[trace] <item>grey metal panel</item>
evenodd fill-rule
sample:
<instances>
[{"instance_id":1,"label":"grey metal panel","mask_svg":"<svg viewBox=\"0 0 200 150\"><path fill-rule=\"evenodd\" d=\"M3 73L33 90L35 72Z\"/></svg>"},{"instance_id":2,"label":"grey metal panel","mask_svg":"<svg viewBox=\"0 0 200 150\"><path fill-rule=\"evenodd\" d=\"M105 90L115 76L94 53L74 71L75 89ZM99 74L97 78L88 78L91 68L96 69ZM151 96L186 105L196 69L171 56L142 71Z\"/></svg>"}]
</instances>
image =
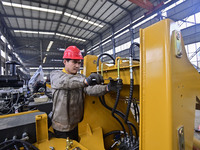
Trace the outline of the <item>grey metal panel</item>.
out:
<instances>
[{"instance_id":1,"label":"grey metal panel","mask_svg":"<svg viewBox=\"0 0 200 150\"><path fill-rule=\"evenodd\" d=\"M133 3L129 1L125 1L122 5L122 7L123 7L129 10L134 10L132 9L137 7L137 6L133 4ZM119 0L116 2L120 4L121 0Z\"/></svg>"},{"instance_id":2,"label":"grey metal panel","mask_svg":"<svg viewBox=\"0 0 200 150\"><path fill-rule=\"evenodd\" d=\"M109 42L104 45L103 46L103 52L107 52L109 50L113 48L112 41Z\"/></svg>"},{"instance_id":3,"label":"grey metal panel","mask_svg":"<svg viewBox=\"0 0 200 150\"><path fill-rule=\"evenodd\" d=\"M13 27L16 28L18 27L17 23L17 19L13 18L9 18L7 21L7 19L5 20L7 24L8 23L10 22ZM9 21L8 22L8 20L9 20Z\"/></svg>"},{"instance_id":4,"label":"grey metal panel","mask_svg":"<svg viewBox=\"0 0 200 150\"><path fill-rule=\"evenodd\" d=\"M39 20L38 22L38 20L32 20L33 29L38 29Z\"/></svg>"},{"instance_id":5,"label":"grey metal panel","mask_svg":"<svg viewBox=\"0 0 200 150\"><path fill-rule=\"evenodd\" d=\"M94 5L89 13L90 16L93 16L96 12L101 6L102 5L102 1L99 0L95 2L95 5Z\"/></svg>"},{"instance_id":6,"label":"grey metal panel","mask_svg":"<svg viewBox=\"0 0 200 150\"><path fill-rule=\"evenodd\" d=\"M178 19L179 20L183 19L199 11L198 9L200 5L200 1L198 0L186 0L186 1L169 10L168 12L167 10L167 15L168 17L173 19L174 20Z\"/></svg>"},{"instance_id":7,"label":"grey metal panel","mask_svg":"<svg viewBox=\"0 0 200 150\"><path fill-rule=\"evenodd\" d=\"M9 8L11 7L5 6L4 5L4 9L7 15L8 14L13 14L14 13L13 9Z\"/></svg>"},{"instance_id":8,"label":"grey metal panel","mask_svg":"<svg viewBox=\"0 0 200 150\"><path fill-rule=\"evenodd\" d=\"M130 23L130 17L131 16L127 15L125 16L118 22L114 25L114 30L117 31L119 30L125 26Z\"/></svg>"},{"instance_id":9,"label":"grey metal panel","mask_svg":"<svg viewBox=\"0 0 200 150\"><path fill-rule=\"evenodd\" d=\"M102 35L103 40L104 39L113 34L112 33L112 32L110 28L107 29L107 31L106 29Z\"/></svg>"},{"instance_id":10,"label":"grey metal panel","mask_svg":"<svg viewBox=\"0 0 200 150\"><path fill-rule=\"evenodd\" d=\"M115 45L116 47L128 42L131 40L130 36L130 32L128 32L118 38L115 39Z\"/></svg>"},{"instance_id":11,"label":"grey metal panel","mask_svg":"<svg viewBox=\"0 0 200 150\"><path fill-rule=\"evenodd\" d=\"M57 4L58 2L58 5L64 5L66 1L67 0L59 0L57 1L51 1L52 4ZM42 1L43 1L44 0L42 0Z\"/></svg>"},{"instance_id":12,"label":"grey metal panel","mask_svg":"<svg viewBox=\"0 0 200 150\"><path fill-rule=\"evenodd\" d=\"M200 42L200 37L199 39L200 35L200 25L194 25L196 26L192 26L188 28L181 30L181 34L182 34L184 40L184 44L187 44L185 45L193 43Z\"/></svg>"},{"instance_id":13,"label":"grey metal panel","mask_svg":"<svg viewBox=\"0 0 200 150\"><path fill-rule=\"evenodd\" d=\"M101 17L99 18L103 20L108 16L106 15L107 13L108 14L114 9L116 9L116 6L115 6L110 3L106 1L106 3L102 6L104 7L101 7L95 15L96 19L97 18ZM105 14L102 16L103 12L104 13L106 12L106 14Z\"/></svg>"},{"instance_id":14,"label":"grey metal panel","mask_svg":"<svg viewBox=\"0 0 200 150\"><path fill-rule=\"evenodd\" d=\"M67 33L73 35L77 33L77 31L76 29L74 33L73 30L77 28L73 27L71 27L68 31Z\"/></svg>"}]
</instances>

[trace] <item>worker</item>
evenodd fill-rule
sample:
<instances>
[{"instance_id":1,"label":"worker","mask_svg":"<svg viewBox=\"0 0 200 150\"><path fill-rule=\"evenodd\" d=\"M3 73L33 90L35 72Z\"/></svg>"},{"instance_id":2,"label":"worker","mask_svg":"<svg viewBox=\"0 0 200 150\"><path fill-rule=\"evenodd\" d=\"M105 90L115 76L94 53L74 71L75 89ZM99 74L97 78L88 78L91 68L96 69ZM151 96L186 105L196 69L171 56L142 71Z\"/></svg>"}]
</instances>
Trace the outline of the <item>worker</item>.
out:
<instances>
[{"instance_id":1,"label":"worker","mask_svg":"<svg viewBox=\"0 0 200 150\"><path fill-rule=\"evenodd\" d=\"M106 94L110 89L115 92L117 86L113 84L104 85L100 84L103 83L103 77L99 74L92 73L87 79L84 75L76 73L79 71L81 64L81 60L83 60L83 57L79 49L75 46L69 46L64 52L63 58L63 62L65 66L62 70L56 70L51 72L50 76L53 99L52 120L52 126L54 130L55 136L58 138L65 138L69 137L69 138L74 140L79 141L78 136L78 123L83 119L84 97L85 93L92 96L100 96Z\"/></svg>"}]
</instances>

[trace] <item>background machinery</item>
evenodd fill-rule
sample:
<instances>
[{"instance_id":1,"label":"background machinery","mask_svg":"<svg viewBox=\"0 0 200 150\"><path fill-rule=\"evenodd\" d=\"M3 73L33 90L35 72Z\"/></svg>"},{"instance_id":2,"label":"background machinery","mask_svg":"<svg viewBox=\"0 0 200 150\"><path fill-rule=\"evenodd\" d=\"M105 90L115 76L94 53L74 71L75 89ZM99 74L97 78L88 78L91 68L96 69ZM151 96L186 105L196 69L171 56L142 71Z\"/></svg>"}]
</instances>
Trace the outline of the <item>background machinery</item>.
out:
<instances>
[{"instance_id":1,"label":"background machinery","mask_svg":"<svg viewBox=\"0 0 200 150\"><path fill-rule=\"evenodd\" d=\"M87 76L92 73L101 73L105 80L105 84L111 81L114 85L123 84L123 88L113 92L107 93L105 96L99 97L86 96L85 103L85 108L83 121L79 125L79 132L80 140L79 142L66 139L49 138L48 128L47 121L47 114L36 110L14 114L0 116L0 133L1 137L0 149L19 149L19 147L24 147L24 149L38 149L42 150L53 149L63 149L100 150L104 149L145 150L191 150L194 146L200 145L198 140L193 140L194 132L195 104L196 99L200 97L200 76L188 59L185 50L183 41L180 30L173 21L167 19L148 27L140 30L140 44L134 43L131 45L129 58L122 58L118 57L115 59L111 56L107 54L103 54L98 57L89 55L84 58L83 74ZM140 60L134 60L132 53L132 47L136 45L140 47ZM113 62L112 66L100 61L104 55L109 56ZM20 119L24 121L10 125ZM21 129L15 132L15 128Z\"/></svg>"}]
</instances>

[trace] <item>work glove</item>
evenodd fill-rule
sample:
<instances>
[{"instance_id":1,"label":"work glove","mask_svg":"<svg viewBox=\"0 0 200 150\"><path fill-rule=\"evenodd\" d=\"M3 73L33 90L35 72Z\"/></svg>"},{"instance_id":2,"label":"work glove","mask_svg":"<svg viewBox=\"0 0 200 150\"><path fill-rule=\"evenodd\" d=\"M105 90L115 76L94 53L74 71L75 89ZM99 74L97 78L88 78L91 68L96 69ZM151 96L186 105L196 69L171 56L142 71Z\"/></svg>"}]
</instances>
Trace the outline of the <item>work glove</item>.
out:
<instances>
[{"instance_id":1,"label":"work glove","mask_svg":"<svg viewBox=\"0 0 200 150\"><path fill-rule=\"evenodd\" d=\"M107 86L108 86L108 91L112 91L117 92L118 88L120 90L122 90L123 84L121 79L119 79L115 81L111 78L110 77L110 81Z\"/></svg>"},{"instance_id":2,"label":"work glove","mask_svg":"<svg viewBox=\"0 0 200 150\"><path fill-rule=\"evenodd\" d=\"M93 73L87 78L86 79L86 80L88 84L89 85L93 85L100 84L104 82L103 77L99 74Z\"/></svg>"}]
</instances>

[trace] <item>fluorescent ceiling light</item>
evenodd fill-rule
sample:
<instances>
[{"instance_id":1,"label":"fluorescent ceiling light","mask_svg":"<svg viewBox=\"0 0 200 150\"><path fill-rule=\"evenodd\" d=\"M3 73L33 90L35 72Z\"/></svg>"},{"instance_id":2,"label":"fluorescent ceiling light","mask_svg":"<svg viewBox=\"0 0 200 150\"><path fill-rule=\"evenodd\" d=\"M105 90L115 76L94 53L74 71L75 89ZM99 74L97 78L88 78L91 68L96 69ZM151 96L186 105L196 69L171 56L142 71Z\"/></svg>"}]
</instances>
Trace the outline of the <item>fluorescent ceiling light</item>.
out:
<instances>
[{"instance_id":1,"label":"fluorescent ceiling light","mask_svg":"<svg viewBox=\"0 0 200 150\"><path fill-rule=\"evenodd\" d=\"M5 60L5 53L2 49L1 51L1 55Z\"/></svg>"},{"instance_id":2,"label":"fluorescent ceiling light","mask_svg":"<svg viewBox=\"0 0 200 150\"><path fill-rule=\"evenodd\" d=\"M46 51L49 51L53 43L53 41L50 41ZM45 58L46 58L46 57L45 56Z\"/></svg>"},{"instance_id":3,"label":"fluorescent ceiling light","mask_svg":"<svg viewBox=\"0 0 200 150\"><path fill-rule=\"evenodd\" d=\"M44 70L55 69L63 69L63 67L43 67L42 69ZM33 70L37 70L39 68L37 67L31 67L28 69Z\"/></svg>"},{"instance_id":4,"label":"fluorescent ceiling light","mask_svg":"<svg viewBox=\"0 0 200 150\"><path fill-rule=\"evenodd\" d=\"M15 33L22 33L35 34L39 34L54 35L55 33L53 32L39 32L35 31L21 30L14 30ZM81 41L85 42L86 40L79 38L74 37L62 34L56 33L57 34L55 35L67 38Z\"/></svg>"},{"instance_id":5,"label":"fluorescent ceiling light","mask_svg":"<svg viewBox=\"0 0 200 150\"><path fill-rule=\"evenodd\" d=\"M29 33L38 34L40 33L36 31L32 31L22 30L14 30L14 32L19 33L17 32L24 33Z\"/></svg>"},{"instance_id":6,"label":"fluorescent ceiling light","mask_svg":"<svg viewBox=\"0 0 200 150\"><path fill-rule=\"evenodd\" d=\"M6 38L2 35L0 37L3 42L6 43L7 42Z\"/></svg>"},{"instance_id":7,"label":"fluorescent ceiling light","mask_svg":"<svg viewBox=\"0 0 200 150\"><path fill-rule=\"evenodd\" d=\"M8 2L2 1L2 3L3 5L13 7L26 9L38 11L41 11L49 13L62 14L62 11L61 11L50 9L39 7L27 5L20 4ZM66 12L65 11L64 15L78 20L88 23L92 25L97 26L101 28L104 26L102 25L101 25L92 21L90 21L86 19L70 14Z\"/></svg>"},{"instance_id":8,"label":"fluorescent ceiling light","mask_svg":"<svg viewBox=\"0 0 200 150\"><path fill-rule=\"evenodd\" d=\"M69 36L67 35L56 33L57 36L60 36L68 38L77 40L85 42L86 40L74 37Z\"/></svg>"},{"instance_id":9,"label":"fluorescent ceiling light","mask_svg":"<svg viewBox=\"0 0 200 150\"><path fill-rule=\"evenodd\" d=\"M39 32L39 34L43 34L52 35L56 34L53 32Z\"/></svg>"},{"instance_id":10,"label":"fluorescent ceiling light","mask_svg":"<svg viewBox=\"0 0 200 150\"><path fill-rule=\"evenodd\" d=\"M43 65L45 63L46 59L46 57L44 57L43 60Z\"/></svg>"},{"instance_id":11,"label":"fluorescent ceiling light","mask_svg":"<svg viewBox=\"0 0 200 150\"><path fill-rule=\"evenodd\" d=\"M59 11L51 9L44 8L38 7L27 5L20 4L7 2L2 1L2 4L6 6L10 6L20 8L28 9L33 10L46 12L51 13L62 14L62 11Z\"/></svg>"},{"instance_id":12,"label":"fluorescent ceiling light","mask_svg":"<svg viewBox=\"0 0 200 150\"><path fill-rule=\"evenodd\" d=\"M27 33L32 34L30 33L35 34L40 34L53 35L56 33L52 32L41 32L35 31L21 30L14 30L14 32L19 33L19 32L22 33Z\"/></svg>"},{"instance_id":13,"label":"fluorescent ceiling light","mask_svg":"<svg viewBox=\"0 0 200 150\"><path fill-rule=\"evenodd\" d=\"M7 46L11 51L12 48L10 44L8 44Z\"/></svg>"},{"instance_id":14,"label":"fluorescent ceiling light","mask_svg":"<svg viewBox=\"0 0 200 150\"><path fill-rule=\"evenodd\" d=\"M51 59L51 61L56 62L62 62L64 60L58 59Z\"/></svg>"},{"instance_id":15,"label":"fluorescent ceiling light","mask_svg":"<svg viewBox=\"0 0 200 150\"><path fill-rule=\"evenodd\" d=\"M11 57L9 56L8 55L8 60L11 61Z\"/></svg>"},{"instance_id":16,"label":"fluorescent ceiling light","mask_svg":"<svg viewBox=\"0 0 200 150\"><path fill-rule=\"evenodd\" d=\"M73 15L66 12L65 11L64 15L78 20L88 23L92 25L97 26L101 28L104 26L102 25L101 25L92 21L90 21L86 19Z\"/></svg>"},{"instance_id":17,"label":"fluorescent ceiling light","mask_svg":"<svg viewBox=\"0 0 200 150\"><path fill-rule=\"evenodd\" d=\"M36 70L39 68L37 67L31 67L28 69L33 70L37 69Z\"/></svg>"},{"instance_id":18,"label":"fluorescent ceiling light","mask_svg":"<svg viewBox=\"0 0 200 150\"><path fill-rule=\"evenodd\" d=\"M60 51L65 51L65 48L56 48Z\"/></svg>"}]
</instances>

